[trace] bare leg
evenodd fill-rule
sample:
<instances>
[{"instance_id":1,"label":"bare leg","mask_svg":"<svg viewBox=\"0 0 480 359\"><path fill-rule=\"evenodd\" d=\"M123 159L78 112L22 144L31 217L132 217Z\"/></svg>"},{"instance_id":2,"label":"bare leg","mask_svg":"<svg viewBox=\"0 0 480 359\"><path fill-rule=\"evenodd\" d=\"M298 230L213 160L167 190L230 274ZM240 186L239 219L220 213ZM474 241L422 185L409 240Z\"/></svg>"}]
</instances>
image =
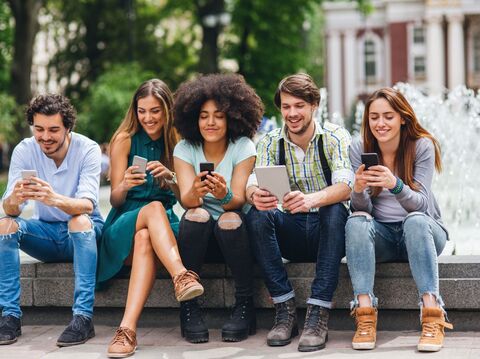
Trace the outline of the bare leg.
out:
<instances>
[{"instance_id":1,"label":"bare leg","mask_svg":"<svg viewBox=\"0 0 480 359\"><path fill-rule=\"evenodd\" d=\"M358 297L359 307L371 307L372 305L371 299L369 295L367 294L359 294Z\"/></svg>"},{"instance_id":2,"label":"bare leg","mask_svg":"<svg viewBox=\"0 0 480 359\"><path fill-rule=\"evenodd\" d=\"M136 233L134 241L132 267L130 278L126 305L124 315L120 327L127 327L133 331L136 331L137 323L146 301L151 291L155 279L156 271L155 255L150 240L148 230L142 229Z\"/></svg>"},{"instance_id":3,"label":"bare leg","mask_svg":"<svg viewBox=\"0 0 480 359\"><path fill-rule=\"evenodd\" d=\"M185 271L186 269L183 264L180 257L176 240L167 217L164 207L160 202L154 201L142 208L139 213L136 226L137 230L147 228L150 238L151 244L156 255L172 277L173 277Z\"/></svg>"}]
</instances>

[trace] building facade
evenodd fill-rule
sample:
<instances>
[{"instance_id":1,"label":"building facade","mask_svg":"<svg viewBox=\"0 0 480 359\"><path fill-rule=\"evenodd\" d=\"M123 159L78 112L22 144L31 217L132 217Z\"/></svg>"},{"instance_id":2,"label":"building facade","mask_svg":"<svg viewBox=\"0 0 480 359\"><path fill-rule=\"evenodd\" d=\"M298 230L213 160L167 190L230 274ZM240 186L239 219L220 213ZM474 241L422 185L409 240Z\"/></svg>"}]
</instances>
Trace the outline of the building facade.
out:
<instances>
[{"instance_id":1,"label":"building facade","mask_svg":"<svg viewBox=\"0 0 480 359\"><path fill-rule=\"evenodd\" d=\"M442 94L446 89L450 89L462 84L474 89L480 88L480 0L373 0L374 12L366 17L358 11L356 2L325 2L323 6L325 15L326 31L326 70L327 88L329 92L329 112L349 115L355 102L381 87L393 85L398 82L408 82L417 86L430 94Z\"/></svg>"}]
</instances>

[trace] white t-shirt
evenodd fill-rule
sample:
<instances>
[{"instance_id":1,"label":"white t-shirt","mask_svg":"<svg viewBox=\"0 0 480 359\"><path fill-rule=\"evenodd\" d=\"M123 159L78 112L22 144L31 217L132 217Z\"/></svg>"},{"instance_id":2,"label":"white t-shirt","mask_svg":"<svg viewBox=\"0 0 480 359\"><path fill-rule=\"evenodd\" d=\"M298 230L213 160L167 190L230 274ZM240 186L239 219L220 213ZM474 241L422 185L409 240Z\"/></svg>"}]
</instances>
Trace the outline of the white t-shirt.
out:
<instances>
[{"instance_id":1,"label":"white t-shirt","mask_svg":"<svg viewBox=\"0 0 480 359\"><path fill-rule=\"evenodd\" d=\"M256 149L254 143L248 137L240 137L234 142L230 142L224 157L214 170L216 172L220 174L224 177L228 187L230 187L233 172L236 165L249 157L256 156ZM193 145L185 140L181 140L176 146L174 150L173 156L178 158L192 165L196 174L200 172L200 162L208 162L205 157L202 145ZM202 208L208 211L213 218L217 219L221 214L225 212L219 200L215 198L212 194L208 193L204 198Z\"/></svg>"}]
</instances>

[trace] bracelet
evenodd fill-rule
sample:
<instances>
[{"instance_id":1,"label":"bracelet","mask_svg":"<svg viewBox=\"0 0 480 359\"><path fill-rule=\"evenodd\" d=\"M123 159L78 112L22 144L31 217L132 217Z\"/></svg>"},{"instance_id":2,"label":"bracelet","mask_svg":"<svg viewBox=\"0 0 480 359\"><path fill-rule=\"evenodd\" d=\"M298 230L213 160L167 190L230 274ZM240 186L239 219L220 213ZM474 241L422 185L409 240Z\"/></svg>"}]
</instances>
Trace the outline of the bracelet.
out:
<instances>
[{"instance_id":1,"label":"bracelet","mask_svg":"<svg viewBox=\"0 0 480 359\"><path fill-rule=\"evenodd\" d=\"M220 201L221 205L225 205L229 203L232 199L233 198L233 194L231 190L227 186L227 193Z\"/></svg>"},{"instance_id":2,"label":"bracelet","mask_svg":"<svg viewBox=\"0 0 480 359\"><path fill-rule=\"evenodd\" d=\"M403 181L399 178L397 176L396 184L394 188L390 189L389 190L390 193L395 194L395 195L400 193L403 189L404 185Z\"/></svg>"}]
</instances>

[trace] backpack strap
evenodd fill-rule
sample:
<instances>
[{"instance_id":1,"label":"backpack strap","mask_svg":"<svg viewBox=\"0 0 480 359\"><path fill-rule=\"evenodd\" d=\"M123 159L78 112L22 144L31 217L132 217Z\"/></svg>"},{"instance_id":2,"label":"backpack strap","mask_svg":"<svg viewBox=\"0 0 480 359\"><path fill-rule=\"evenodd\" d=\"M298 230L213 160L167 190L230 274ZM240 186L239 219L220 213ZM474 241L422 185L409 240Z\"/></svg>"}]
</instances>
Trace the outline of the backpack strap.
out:
<instances>
[{"instance_id":1,"label":"backpack strap","mask_svg":"<svg viewBox=\"0 0 480 359\"><path fill-rule=\"evenodd\" d=\"M328 162L324 152L323 145L323 135L319 136L317 145L318 147L322 170L326 180L328 186L332 186L332 179L331 181L332 175L331 170L328 164ZM279 138L279 158L278 165L286 165L285 156L285 143L284 138Z\"/></svg>"}]
</instances>

